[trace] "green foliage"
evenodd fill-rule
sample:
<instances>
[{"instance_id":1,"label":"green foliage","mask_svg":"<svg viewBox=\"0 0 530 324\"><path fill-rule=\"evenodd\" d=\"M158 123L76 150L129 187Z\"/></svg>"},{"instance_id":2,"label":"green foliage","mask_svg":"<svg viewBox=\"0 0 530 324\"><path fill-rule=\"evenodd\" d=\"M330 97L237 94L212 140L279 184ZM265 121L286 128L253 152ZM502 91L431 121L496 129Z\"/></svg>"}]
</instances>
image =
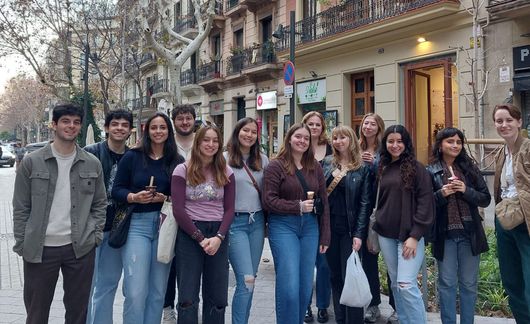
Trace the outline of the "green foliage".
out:
<instances>
[{"instance_id":1,"label":"green foliage","mask_svg":"<svg viewBox=\"0 0 530 324\"><path fill-rule=\"evenodd\" d=\"M94 139L95 143L101 141L101 131L96 122L95 121L93 110L93 98L90 92L89 94L88 101L87 115L85 117L87 121L86 125L92 125L94 134ZM81 107L83 107L84 101L83 92L77 92L72 95L70 99L72 103L79 105ZM80 133L77 140L80 145L84 146L86 142L86 132L87 132L86 128L83 128Z\"/></svg>"},{"instance_id":2,"label":"green foliage","mask_svg":"<svg viewBox=\"0 0 530 324\"><path fill-rule=\"evenodd\" d=\"M11 133L7 131L3 131L1 132L0 133L0 141L9 141L13 139L14 137L15 136Z\"/></svg>"},{"instance_id":3,"label":"green foliage","mask_svg":"<svg viewBox=\"0 0 530 324\"><path fill-rule=\"evenodd\" d=\"M508 303L508 299L501 282L497 253L496 237L493 229L487 228L486 233L490 249L488 252L481 254L481 258L479 270L479 278L477 300L475 308L475 314L483 316L508 317L512 316ZM435 259L432 255L431 248L426 248L425 254L427 267L428 283L428 307L429 311L437 311L437 293L436 289L437 281L437 268ZM387 268L381 255L379 261L379 273L381 285L381 292L388 295L388 289L386 277ZM421 271L418 278L421 287Z\"/></svg>"}]
</instances>

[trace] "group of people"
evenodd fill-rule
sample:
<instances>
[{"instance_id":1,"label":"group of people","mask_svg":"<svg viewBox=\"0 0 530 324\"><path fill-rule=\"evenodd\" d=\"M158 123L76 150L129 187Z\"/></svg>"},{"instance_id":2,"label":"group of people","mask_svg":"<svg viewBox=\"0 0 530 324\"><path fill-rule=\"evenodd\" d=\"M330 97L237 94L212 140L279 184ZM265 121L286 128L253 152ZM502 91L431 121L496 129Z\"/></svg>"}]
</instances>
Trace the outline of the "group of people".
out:
<instances>
[{"instance_id":1,"label":"group of people","mask_svg":"<svg viewBox=\"0 0 530 324\"><path fill-rule=\"evenodd\" d=\"M84 115L79 106L61 105L53 108L54 141L24 158L17 171L13 201L15 251L24 258L24 298L28 323L47 323L59 270L64 276L66 323L112 323L113 303L119 280L123 275L123 323L159 324L163 318L182 324L198 323L200 307L204 324L224 323L227 304L229 263L237 281L232 303L232 323L248 323L266 231L274 260L276 320L279 324L304 323L310 310L315 264L320 270L324 264L329 274L320 281L331 287L336 323L362 323L365 319L365 309L340 305L348 258L353 251L360 253L373 297L367 311L370 320L377 317L380 294L377 252L370 249L366 241L370 215L376 206L374 229L386 267L396 310L392 323L426 323L426 312L417 283L427 241L433 242L433 253L438 262L438 288L442 323L455 323L458 298L461 323L472 323L476 299L479 257L488 247L478 208L487 206L492 199L478 167L464 147L465 139L462 131L450 127L437 132L430 164L426 167L416 160L412 139L406 128L398 124L385 128L382 118L373 112L364 117L357 137L353 129L344 125L334 128L328 140L324 118L317 112L310 112L287 130L278 155L270 161L260 150L258 121L248 117L238 120L223 153L223 136L215 124L205 123L194 133L196 113L192 105L178 105L170 116L158 112L146 121L140 142L131 150L125 145L132 129L132 115L126 110L113 110L105 117L106 140L82 149L76 144ZM519 196L527 211L530 188L530 141L520 136L521 110L511 105L497 105L493 117L498 133L507 142L497 159L494 201ZM529 215L523 223L509 231L496 224L501 276L517 323L530 323ZM175 257L169 265L156 261L162 203L172 200L173 213L179 226L175 246ZM109 236L118 207L126 204L132 210L126 243L120 249L109 246ZM317 303L319 323L328 320L327 311Z\"/></svg>"}]
</instances>

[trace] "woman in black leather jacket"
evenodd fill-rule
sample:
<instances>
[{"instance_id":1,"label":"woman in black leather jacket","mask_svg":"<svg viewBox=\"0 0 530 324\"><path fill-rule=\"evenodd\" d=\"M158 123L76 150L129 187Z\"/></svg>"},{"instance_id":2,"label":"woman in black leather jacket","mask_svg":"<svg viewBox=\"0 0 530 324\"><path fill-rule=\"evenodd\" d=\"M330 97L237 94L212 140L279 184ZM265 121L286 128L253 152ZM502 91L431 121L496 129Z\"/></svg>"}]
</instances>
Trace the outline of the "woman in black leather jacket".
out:
<instances>
[{"instance_id":1,"label":"woman in black leather jacket","mask_svg":"<svg viewBox=\"0 0 530 324\"><path fill-rule=\"evenodd\" d=\"M331 242L326 254L330 270L331 283L336 321L343 324L360 323L364 321L362 308L347 307L339 303L344 283L347 259L353 250L359 251L366 234L371 205L371 186L372 176L369 168L362 162L361 151L358 140L352 129L347 126L337 126L332 133L333 155L325 158L323 165L327 188L330 210Z\"/></svg>"},{"instance_id":2,"label":"woman in black leather jacket","mask_svg":"<svg viewBox=\"0 0 530 324\"><path fill-rule=\"evenodd\" d=\"M462 324L473 323L475 305L477 293L477 281L479 266L479 254L488 250L488 246L478 207L487 207L492 200L486 184L475 162L467 153L464 146L465 139L463 133L458 129L450 127L438 132L432 153L433 161L427 168L432 178L436 207L435 235L433 245L433 253L438 262L438 290L442 323L456 323L456 308L457 286L460 294L460 319Z\"/></svg>"}]
</instances>

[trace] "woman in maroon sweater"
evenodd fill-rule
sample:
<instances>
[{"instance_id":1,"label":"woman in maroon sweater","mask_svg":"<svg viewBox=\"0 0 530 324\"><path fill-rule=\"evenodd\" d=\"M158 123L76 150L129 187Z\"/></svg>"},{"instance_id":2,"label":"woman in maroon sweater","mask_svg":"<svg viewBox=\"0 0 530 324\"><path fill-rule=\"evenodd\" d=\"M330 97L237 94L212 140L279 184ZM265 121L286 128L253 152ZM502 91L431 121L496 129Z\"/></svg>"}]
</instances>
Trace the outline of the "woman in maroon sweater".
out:
<instances>
[{"instance_id":1,"label":"woman in maroon sweater","mask_svg":"<svg viewBox=\"0 0 530 324\"><path fill-rule=\"evenodd\" d=\"M274 259L276 276L276 319L278 324L299 324L303 323L305 312L310 299L313 277L313 268L316 260L317 246L320 245L319 252L325 253L330 241L329 212L325 180L321 166L314 158L309 127L299 123L292 126L287 133L277 158L271 161L264 173L264 189L263 202L264 208L270 212L269 221L269 242ZM313 205L315 201L306 194L310 191L321 198L324 207L321 216L315 215ZM304 178L308 188L306 193L298 177L297 172Z\"/></svg>"},{"instance_id":2,"label":"woman in maroon sweater","mask_svg":"<svg viewBox=\"0 0 530 324\"><path fill-rule=\"evenodd\" d=\"M425 307L417 283L417 276L424 258L424 236L430 228L434 215L434 201L431 178L424 166L415 159L414 149L410 135L403 125L395 125L387 128L383 136L382 145L380 149L380 163L378 173L380 191L374 228L379 235L379 241L382 255L387 266L400 324L426 324L426 316Z\"/></svg>"}]
</instances>

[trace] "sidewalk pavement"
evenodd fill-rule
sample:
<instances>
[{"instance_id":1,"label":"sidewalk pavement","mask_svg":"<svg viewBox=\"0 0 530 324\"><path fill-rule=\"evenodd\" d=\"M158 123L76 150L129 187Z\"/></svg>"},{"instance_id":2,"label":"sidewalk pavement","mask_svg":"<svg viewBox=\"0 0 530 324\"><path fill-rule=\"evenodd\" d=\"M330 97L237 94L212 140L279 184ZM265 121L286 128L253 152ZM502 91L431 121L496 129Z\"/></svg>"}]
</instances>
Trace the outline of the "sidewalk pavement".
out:
<instances>
[{"instance_id":1,"label":"sidewalk pavement","mask_svg":"<svg viewBox=\"0 0 530 324\"><path fill-rule=\"evenodd\" d=\"M11 199L7 200L0 200L0 323L12 323L21 324L25 323L25 310L23 302L23 263L21 258L11 250L14 243L12 225L12 212ZM274 296L274 269L273 260L268 243L266 242L255 286L253 304L249 323L256 324L270 324L275 323ZM49 323L64 323L64 308L62 302L63 295L62 288L62 279L60 276L51 309ZM120 285L114 306L114 323L122 323L123 298ZM475 316L475 324L502 324L515 323L514 319L491 318ZM380 308L382 315L377 324L384 324L392 312L391 308L388 304L388 299L384 295ZM229 306L235 289L234 273L230 270L229 295ZM441 323L439 313L428 313L428 323ZM231 308L227 307L226 323L231 324ZM330 306L330 324L335 323L332 308ZM313 308L315 313L315 304L313 300Z\"/></svg>"}]
</instances>

